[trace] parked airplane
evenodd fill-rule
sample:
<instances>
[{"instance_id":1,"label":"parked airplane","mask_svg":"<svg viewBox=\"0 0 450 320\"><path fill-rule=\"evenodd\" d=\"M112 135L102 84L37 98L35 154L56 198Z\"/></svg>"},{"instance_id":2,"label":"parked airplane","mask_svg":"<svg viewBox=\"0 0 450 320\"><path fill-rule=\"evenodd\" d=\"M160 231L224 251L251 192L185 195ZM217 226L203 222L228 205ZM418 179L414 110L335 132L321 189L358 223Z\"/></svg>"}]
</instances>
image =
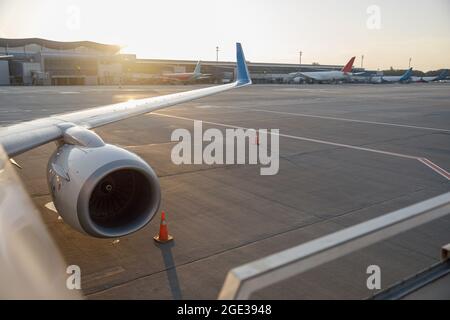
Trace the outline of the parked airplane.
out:
<instances>
[{"instance_id":1,"label":"parked airplane","mask_svg":"<svg viewBox=\"0 0 450 320\"><path fill-rule=\"evenodd\" d=\"M0 59L4 59L13 58L13 55L0 55Z\"/></svg>"},{"instance_id":2,"label":"parked airplane","mask_svg":"<svg viewBox=\"0 0 450 320\"><path fill-rule=\"evenodd\" d=\"M298 84L303 83L305 82L305 78L300 76L295 76L291 81L291 83Z\"/></svg>"},{"instance_id":3,"label":"parked airplane","mask_svg":"<svg viewBox=\"0 0 450 320\"><path fill-rule=\"evenodd\" d=\"M152 168L138 156L124 149L106 143L91 129L118 121L225 91L250 85L251 81L241 44L236 43L237 71L236 82L161 96L131 101L53 116L0 128L0 142L10 159L15 156L52 141L57 141L57 148L49 160L47 170L47 180L54 206L60 215L67 224L79 231L94 237L107 238L124 236L143 228L154 216L158 210L161 196L158 178ZM0 220L9 215L0 215ZM14 214L11 210L8 214Z\"/></svg>"},{"instance_id":4,"label":"parked airplane","mask_svg":"<svg viewBox=\"0 0 450 320\"><path fill-rule=\"evenodd\" d=\"M180 82L186 82L204 79L211 77L211 74L205 74L201 73L201 63L199 60L194 70L194 72L186 73L166 73L162 74L161 78L164 80Z\"/></svg>"},{"instance_id":5,"label":"parked airplane","mask_svg":"<svg viewBox=\"0 0 450 320\"><path fill-rule=\"evenodd\" d=\"M293 72L286 75L283 80L284 83L301 83L305 81L305 76L304 78L300 72Z\"/></svg>"},{"instance_id":6,"label":"parked airplane","mask_svg":"<svg viewBox=\"0 0 450 320\"><path fill-rule=\"evenodd\" d=\"M307 78L317 81L321 82L326 81L333 82L346 79L350 77L355 57L352 57L344 67L339 71L335 70L331 71L326 71L304 72L300 72L301 75Z\"/></svg>"},{"instance_id":7,"label":"parked airplane","mask_svg":"<svg viewBox=\"0 0 450 320\"><path fill-rule=\"evenodd\" d=\"M430 82L442 80L446 78L448 74L449 69L444 69L436 76L430 76L422 77L412 76L410 80L412 81L410 82Z\"/></svg>"},{"instance_id":8,"label":"parked airplane","mask_svg":"<svg viewBox=\"0 0 450 320\"><path fill-rule=\"evenodd\" d=\"M374 83L387 83L402 82L406 82L410 80L412 73L412 68L409 68L403 75L399 76L375 76L371 78L371 82Z\"/></svg>"}]
</instances>

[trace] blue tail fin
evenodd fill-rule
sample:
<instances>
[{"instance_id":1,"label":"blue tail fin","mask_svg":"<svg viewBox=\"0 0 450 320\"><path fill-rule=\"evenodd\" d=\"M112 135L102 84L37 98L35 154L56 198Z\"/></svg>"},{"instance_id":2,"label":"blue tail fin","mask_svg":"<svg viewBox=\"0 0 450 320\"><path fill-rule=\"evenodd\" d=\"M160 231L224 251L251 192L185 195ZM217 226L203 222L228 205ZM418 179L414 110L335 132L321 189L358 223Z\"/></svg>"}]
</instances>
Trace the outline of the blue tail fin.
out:
<instances>
[{"instance_id":1,"label":"blue tail fin","mask_svg":"<svg viewBox=\"0 0 450 320\"><path fill-rule=\"evenodd\" d=\"M445 70L442 70L440 74L439 74L435 80L442 80L446 78L448 74L449 69L448 71L448 69L443 69Z\"/></svg>"},{"instance_id":2,"label":"blue tail fin","mask_svg":"<svg viewBox=\"0 0 450 320\"><path fill-rule=\"evenodd\" d=\"M196 66L194 70L194 74L198 75L201 74L201 65L200 61L198 61Z\"/></svg>"},{"instance_id":3,"label":"blue tail fin","mask_svg":"<svg viewBox=\"0 0 450 320\"><path fill-rule=\"evenodd\" d=\"M236 79L238 86L250 85L252 83L248 69L242 47L240 43L236 43L236 48L237 70L237 74Z\"/></svg>"},{"instance_id":4,"label":"blue tail fin","mask_svg":"<svg viewBox=\"0 0 450 320\"><path fill-rule=\"evenodd\" d=\"M409 80L412 74L412 68L409 68L402 76L399 81L404 81Z\"/></svg>"}]
</instances>

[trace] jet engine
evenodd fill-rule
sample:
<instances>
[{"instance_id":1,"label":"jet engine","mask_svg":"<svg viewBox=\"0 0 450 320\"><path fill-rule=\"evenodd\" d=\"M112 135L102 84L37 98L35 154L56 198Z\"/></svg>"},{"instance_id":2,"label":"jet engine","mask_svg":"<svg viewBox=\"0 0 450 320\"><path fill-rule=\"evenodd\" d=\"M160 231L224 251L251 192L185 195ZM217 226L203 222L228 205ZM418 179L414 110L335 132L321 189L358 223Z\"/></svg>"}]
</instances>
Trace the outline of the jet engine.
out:
<instances>
[{"instance_id":1,"label":"jet engine","mask_svg":"<svg viewBox=\"0 0 450 320\"><path fill-rule=\"evenodd\" d=\"M70 142L78 144L63 143L55 150L48 163L47 177L51 195L56 209L65 222L77 230L92 236L102 238L108 238L124 236L140 229L150 222L159 209L161 193L158 178L150 166L138 156L124 149L105 143L91 131L88 138L95 137L86 143ZM74 137L68 136L66 140L70 140Z\"/></svg>"}]
</instances>

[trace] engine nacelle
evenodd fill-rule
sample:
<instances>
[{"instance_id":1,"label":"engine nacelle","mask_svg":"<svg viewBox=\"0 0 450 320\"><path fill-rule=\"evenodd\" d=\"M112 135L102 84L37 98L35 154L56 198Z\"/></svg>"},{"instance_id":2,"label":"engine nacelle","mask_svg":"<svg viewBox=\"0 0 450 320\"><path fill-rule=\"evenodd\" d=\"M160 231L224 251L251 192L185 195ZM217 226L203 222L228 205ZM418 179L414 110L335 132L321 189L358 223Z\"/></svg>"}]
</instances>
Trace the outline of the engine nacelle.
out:
<instances>
[{"instance_id":1,"label":"engine nacelle","mask_svg":"<svg viewBox=\"0 0 450 320\"><path fill-rule=\"evenodd\" d=\"M150 166L138 156L128 151L112 145L105 144L95 147L86 147L69 144L62 144L54 153L49 160L47 173L48 183L55 207L66 223L74 228L91 236L105 238L124 236L140 229L150 222L159 209L161 194L158 178Z\"/></svg>"}]
</instances>

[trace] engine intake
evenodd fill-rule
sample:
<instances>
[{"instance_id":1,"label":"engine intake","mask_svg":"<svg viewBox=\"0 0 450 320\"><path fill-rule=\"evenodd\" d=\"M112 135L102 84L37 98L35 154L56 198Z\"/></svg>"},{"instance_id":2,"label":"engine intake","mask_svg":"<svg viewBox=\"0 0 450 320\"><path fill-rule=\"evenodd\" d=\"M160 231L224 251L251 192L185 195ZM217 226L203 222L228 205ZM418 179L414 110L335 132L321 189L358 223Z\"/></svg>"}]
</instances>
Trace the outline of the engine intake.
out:
<instances>
[{"instance_id":1,"label":"engine intake","mask_svg":"<svg viewBox=\"0 0 450 320\"><path fill-rule=\"evenodd\" d=\"M145 175L137 171L129 169L122 169L113 172L104 177L95 187L89 199L89 213L93 222L102 227L114 228L119 227L125 223L129 219L133 220L138 218L144 212L149 209L147 203L141 199L151 199L151 186Z\"/></svg>"},{"instance_id":2,"label":"engine intake","mask_svg":"<svg viewBox=\"0 0 450 320\"><path fill-rule=\"evenodd\" d=\"M78 230L95 237L107 238L124 236L140 229L150 222L159 209L160 199L160 188L158 178L150 166L138 156L126 150L108 144L93 148L64 144L56 150L50 159L48 167L48 182L55 207L66 223Z\"/></svg>"}]
</instances>

